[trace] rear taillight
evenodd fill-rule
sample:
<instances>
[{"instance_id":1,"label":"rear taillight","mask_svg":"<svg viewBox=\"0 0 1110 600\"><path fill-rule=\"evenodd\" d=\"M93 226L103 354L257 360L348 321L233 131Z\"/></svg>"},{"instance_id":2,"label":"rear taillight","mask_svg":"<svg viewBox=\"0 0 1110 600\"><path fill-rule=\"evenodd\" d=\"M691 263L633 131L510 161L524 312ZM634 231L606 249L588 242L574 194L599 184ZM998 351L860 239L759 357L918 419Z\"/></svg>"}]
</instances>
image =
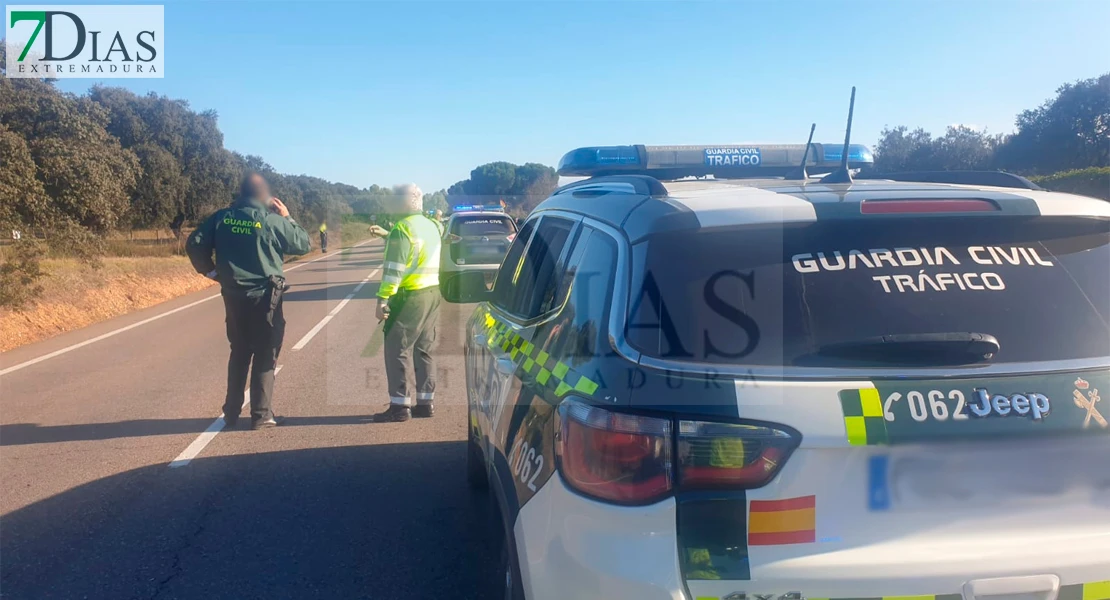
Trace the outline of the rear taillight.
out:
<instances>
[{"instance_id":1,"label":"rear taillight","mask_svg":"<svg viewBox=\"0 0 1110 600\"><path fill-rule=\"evenodd\" d=\"M559 407L560 422L557 448L560 470L565 481L575 490L601 500L625 504L647 504L663 498L675 490L750 489L765 485L775 477L800 441L795 434L770 426L684 420L678 420L677 446L672 435L672 420L616 412L590 405L576 399L567 399ZM672 461L672 450L677 447L677 456Z\"/></svg>"},{"instance_id":2,"label":"rear taillight","mask_svg":"<svg viewBox=\"0 0 1110 600\"><path fill-rule=\"evenodd\" d=\"M566 400L560 406L560 433L558 447L561 474L565 481L577 491L601 500L625 504L644 504L656 501L669 494L672 487L671 440L671 422L667 420L613 412L573 400Z\"/></svg>"},{"instance_id":3,"label":"rear taillight","mask_svg":"<svg viewBox=\"0 0 1110 600\"><path fill-rule=\"evenodd\" d=\"M457 243L462 240L461 236L454 234L449 234L448 233L447 238L448 243L452 244Z\"/></svg>"},{"instance_id":4,"label":"rear taillight","mask_svg":"<svg viewBox=\"0 0 1110 600\"><path fill-rule=\"evenodd\" d=\"M988 200L976 199L885 199L881 200L865 200L860 203L860 214L891 214L924 213L984 212L997 211L1000 206Z\"/></svg>"},{"instance_id":5,"label":"rear taillight","mask_svg":"<svg viewBox=\"0 0 1110 600\"><path fill-rule=\"evenodd\" d=\"M683 420L678 422L678 460L679 486L684 489L725 488L756 488L764 485L773 479L798 443L797 439L788 432L766 426Z\"/></svg>"}]
</instances>

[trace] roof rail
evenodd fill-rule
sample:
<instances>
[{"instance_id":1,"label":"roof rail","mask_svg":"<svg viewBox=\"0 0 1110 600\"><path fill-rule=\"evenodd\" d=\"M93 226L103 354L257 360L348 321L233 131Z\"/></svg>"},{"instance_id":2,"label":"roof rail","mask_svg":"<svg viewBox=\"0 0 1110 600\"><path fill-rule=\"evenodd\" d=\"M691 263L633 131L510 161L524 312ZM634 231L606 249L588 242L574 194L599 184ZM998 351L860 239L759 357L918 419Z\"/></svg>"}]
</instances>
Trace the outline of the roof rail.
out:
<instances>
[{"instance_id":1,"label":"roof rail","mask_svg":"<svg viewBox=\"0 0 1110 600\"><path fill-rule=\"evenodd\" d=\"M1033 190L1044 190L1040 186L1021 176L1001 171L927 171L919 172L877 173L863 175L858 179L882 179L907 182L944 183L963 185L981 185Z\"/></svg>"},{"instance_id":2,"label":"roof rail","mask_svg":"<svg viewBox=\"0 0 1110 600\"><path fill-rule=\"evenodd\" d=\"M593 177L585 180L571 183L556 189L552 196L572 192L576 195L586 192L593 192L597 195L619 191L630 191L634 193L655 197L665 197L670 193L659 180L647 175L614 175Z\"/></svg>"}]
</instances>

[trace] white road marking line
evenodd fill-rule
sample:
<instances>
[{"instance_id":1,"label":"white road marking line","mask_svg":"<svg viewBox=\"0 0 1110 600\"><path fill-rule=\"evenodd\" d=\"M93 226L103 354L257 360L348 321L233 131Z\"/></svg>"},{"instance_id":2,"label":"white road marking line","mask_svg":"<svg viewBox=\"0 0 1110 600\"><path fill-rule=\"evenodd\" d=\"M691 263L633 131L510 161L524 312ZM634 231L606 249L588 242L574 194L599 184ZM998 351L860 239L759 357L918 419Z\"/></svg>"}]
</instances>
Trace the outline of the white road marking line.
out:
<instances>
[{"instance_id":1,"label":"white road marking line","mask_svg":"<svg viewBox=\"0 0 1110 600\"><path fill-rule=\"evenodd\" d=\"M354 296L353 292L347 296L329 313L331 316L335 316Z\"/></svg>"},{"instance_id":2,"label":"white road marking line","mask_svg":"<svg viewBox=\"0 0 1110 600\"><path fill-rule=\"evenodd\" d=\"M300 340L292 347L292 351L298 351L304 348L307 344L333 317L333 315L328 314L319 322Z\"/></svg>"},{"instance_id":3,"label":"white road marking line","mask_svg":"<svg viewBox=\"0 0 1110 600\"><path fill-rule=\"evenodd\" d=\"M171 468L178 468L188 465L216 436L221 431L225 428L226 423L222 414L203 432L180 454L172 461L167 466ZM240 411L249 407L250 399L250 393L249 390L245 393L245 399ZM275 376L279 373L284 365L278 365L275 370Z\"/></svg>"},{"instance_id":4,"label":"white road marking line","mask_svg":"<svg viewBox=\"0 0 1110 600\"><path fill-rule=\"evenodd\" d=\"M98 336L41 356L0 370L0 376L2 376L50 359L130 330L162 318L190 308L210 300L220 297L219 293L157 315L149 318ZM285 269L286 273L316 261L336 255L351 248L346 248ZM377 240L370 239L350 247L355 248Z\"/></svg>"},{"instance_id":5,"label":"white road marking line","mask_svg":"<svg viewBox=\"0 0 1110 600\"><path fill-rule=\"evenodd\" d=\"M292 351L298 351L304 348L354 297L367 283L381 271L380 265L372 271L363 281L334 308L324 317L292 347Z\"/></svg>"},{"instance_id":6,"label":"white road marking line","mask_svg":"<svg viewBox=\"0 0 1110 600\"><path fill-rule=\"evenodd\" d=\"M348 248L343 248L334 252L316 258L284 269L285 273L291 271L315 262L321 260L340 254L351 249L359 247L377 240L377 238L373 238L369 240L366 240Z\"/></svg>"},{"instance_id":7,"label":"white road marking line","mask_svg":"<svg viewBox=\"0 0 1110 600\"><path fill-rule=\"evenodd\" d=\"M191 443L182 453L169 463L169 468L179 468L187 465L225 428L226 423L222 414L214 422ZM369 281L381 271L380 265L364 278L349 295L344 298L335 308L310 330L292 349L300 350L344 307ZM249 389L245 394L245 398L241 410L246 408L250 401ZM275 375L282 369L283 365L278 365L275 371Z\"/></svg>"},{"instance_id":8,"label":"white road marking line","mask_svg":"<svg viewBox=\"0 0 1110 600\"><path fill-rule=\"evenodd\" d=\"M116 335L195 306L220 296L216 294L183 306L179 307L132 324L84 341L4 369L0 371L1 376L58 356Z\"/></svg>"}]
</instances>

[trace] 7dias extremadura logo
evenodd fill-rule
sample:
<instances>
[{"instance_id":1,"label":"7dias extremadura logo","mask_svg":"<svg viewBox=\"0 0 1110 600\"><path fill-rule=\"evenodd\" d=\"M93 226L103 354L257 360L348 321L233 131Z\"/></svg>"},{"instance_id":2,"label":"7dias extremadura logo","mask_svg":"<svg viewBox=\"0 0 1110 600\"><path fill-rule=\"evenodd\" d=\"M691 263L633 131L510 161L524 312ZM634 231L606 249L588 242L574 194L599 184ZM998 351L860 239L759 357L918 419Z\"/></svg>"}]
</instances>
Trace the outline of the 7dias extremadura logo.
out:
<instances>
[{"instance_id":1,"label":"7dias extremadura logo","mask_svg":"<svg viewBox=\"0 0 1110 600\"><path fill-rule=\"evenodd\" d=\"M38 5L9 5L6 9L6 76L14 78L164 78L164 9L162 5L78 5L74 6Z\"/></svg>"}]
</instances>

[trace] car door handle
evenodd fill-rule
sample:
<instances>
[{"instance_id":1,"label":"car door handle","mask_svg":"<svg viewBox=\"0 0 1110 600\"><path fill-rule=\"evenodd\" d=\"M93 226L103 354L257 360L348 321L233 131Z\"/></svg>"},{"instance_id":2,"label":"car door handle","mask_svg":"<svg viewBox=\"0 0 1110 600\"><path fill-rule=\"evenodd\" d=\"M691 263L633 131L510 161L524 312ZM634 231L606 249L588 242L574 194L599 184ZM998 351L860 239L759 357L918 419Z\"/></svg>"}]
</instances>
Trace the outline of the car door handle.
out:
<instances>
[{"instance_id":1,"label":"car door handle","mask_svg":"<svg viewBox=\"0 0 1110 600\"><path fill-rule=\"evenodd\" d=\"M499 373L506 376L513 374L515 370L515 363L508 357L496 357L496 367Z\"/></svg>"}]
</instances>

